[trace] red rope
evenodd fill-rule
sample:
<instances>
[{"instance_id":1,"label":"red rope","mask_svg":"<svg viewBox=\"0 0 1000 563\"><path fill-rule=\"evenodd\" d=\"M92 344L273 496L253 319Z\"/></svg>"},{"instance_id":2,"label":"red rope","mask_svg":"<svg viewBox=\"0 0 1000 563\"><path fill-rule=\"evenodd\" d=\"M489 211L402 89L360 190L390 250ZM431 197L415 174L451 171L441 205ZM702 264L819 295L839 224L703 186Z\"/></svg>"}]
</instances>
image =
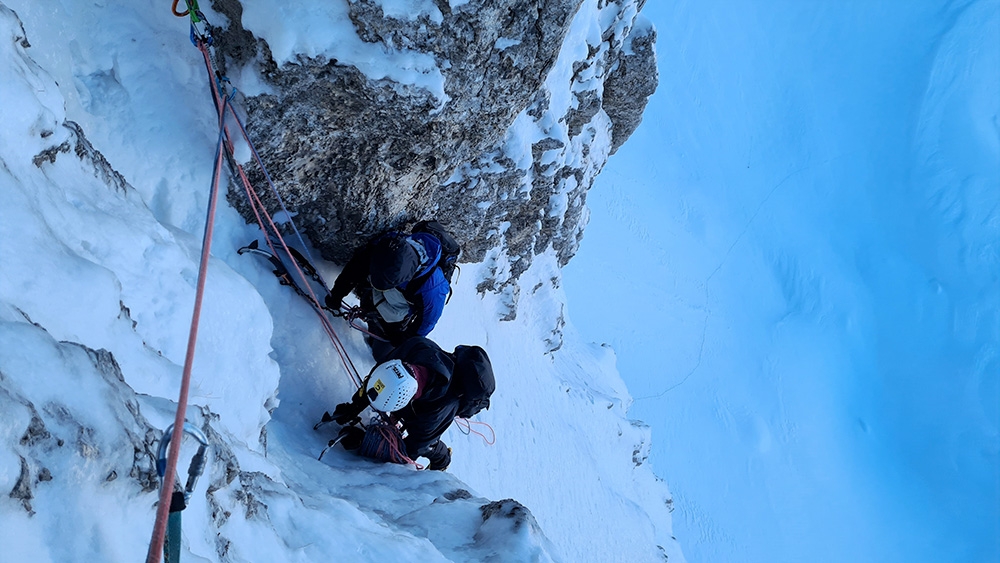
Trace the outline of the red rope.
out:
<instances>
[{"instance_id":1,"label":"red rope","mask_svg":"<svg viewBox=\"0 0 1000 563\"><path fill-rule=\"evenodd\" d=\"M475 434L481 437L487 445L494 445L496 441L496 434L494 429L488 424L484 422L455 417L455 422L465 434ZM472 428L472 424L484 426L489 429L492 438L489 438L484 434Z\"/></svg>"},{"instance_id":2,"label":"red rope","mask_svg":"<svg viewBox=\"0 0 1000 563\"><path fill-rule=\"evenodd\" d=\"M268 224L276 235L285 254L289 259L301 281L300 285L307 291L310 297L310 303L320 320L324 330L341 359L349 376L356 387L360 387L362 380L346 349L334 330L310 284L308 276L304 273L292 254L287 244L248 178L242 166L235 159L235 153L228 127L225 127L226 149L233 158L233 163L243 185L260 228L266 235L268 231L262 218L266 218ZM210 81L214 101L224 114L227 105L235 118L235 108L223 102L215 81L213 67L208 49L204 42L198 41L198 47L203 55ZM264 236L273 255L280 257L269 236ZM253 154L258 165L263 171L265 167L254 149ZM240 129L245 141L252 146L252 142L241 125Z\"/></svg>"},{"instance_id":3,"label":"red rope","mask_svg":"<svg viewBox=\"0 0 1000 563\"><path fill-rule=\"evenodd\" d=\"M389 458L396 463L404 462L413 466L418 470L424 469L423 465L410 458L406 453L405 448L402 443L400 435L392 430L388 425L396 423L387 422L385 426L380 425L376 426L375 430L380 433L389 450Z\"/></svg>"},{"instance_id":4,"label":"red rope","mask_svg":"<svg viewBox=\"0 0 1000 563\"><path fill-rule=\"evenodd\" d=\"M333 344L353 381L358 389L361 385L361 379L343 344L337 336L333 327L323 310L315 293L313 292L307 276L302 270L292 254L269 213L265 209L257 193L252 187L241 166L237 164L237 169L242 180L249 200L262 231L267 232L264 226L263 216L276 234L282 247L296 271L302 281L301 285L308 292L310 304L316 312L327 335ZM265 237L268 245L274 255L279 256L269 237Z\"/></svg>"},{"instance_id":5,"label":"red rope","mask_svg":"<svg viewBox=\"0 0 1000 563\"><path fill-rule=\"evenodd\" d=\"M229 99L222 96L216 84L212 62L207 46L203 40L197 40L196 45L203 55L214 101L219 115L220 134L216 154L216 159L210 195L191 325L173 430L167 456L167 465L161 486L158 507L146 563L159 563L164 546L171 497L174 486L177 462L179 456L190 386L190 381L205 285L216 211L224 147L233 160L262 231L267 232L261 214L265 217L278 238L310 296L312 306L320 317L323 326L356 386L360 387L361 379L343 344L337 336L309 283L309 279L300 267L247 177L241 165L235 161L233 143L225 122L225 114L227 105L235 117L235 111L229 104ZM268 246L274 254L279 256L267 235ZM242 131L247 143L252 143L244 130ZM263 164L254 152L259 166L263 169ZM176 15L176 0L173 7Z\"/></svg>"},{"instance_id":6,"label":"red rope","mask_svg":"<svg viewBox=\"0 0 1000 563\"><path fill-rule=\"evenodd\" d=\"M214 217L217 204L219 179L221 175L222 153L222 134L220 130L220 137L217 149L216 160L207 214L192 318L175 419L167 457L167 465L161 486L157 513L146 563L159 563L164 544L178 457L183 436L183 428L189 394L190 380L197 339L201 309L206 281L212 236L214 231ZM220 111L220 129L224 115L224 106Z\"/></svg>"},{"instance_id":7,"label":"red rope","mask_svg":"<svg viewBox=\"0 0 1000 563\"><path fill-rule=\"evenodd\" d=\"M284 252L293 266L301 281L300 285L308 292L310 303L319 318L324 329L341 358L350 377L357 387L361 387L361 378L356 368L350 358L346 348L340 340L326 315L318 298L313 291L309 279L293 256L287 243L260 199L259 195L249 181L241 165L235 165L241 179L259 225L262 231L267 232L262 217L266 219L271 228L277 237ZM271 241L269 236L266 236L267 244L275 256L280 256ZM244 131L244 137L247 142L251 142ZM258 160L258 165L263 168L263 163ZM229 148L232 154L231 142ZM234 111L231 106L229 111Z\"/></svg>"}]
</instances>

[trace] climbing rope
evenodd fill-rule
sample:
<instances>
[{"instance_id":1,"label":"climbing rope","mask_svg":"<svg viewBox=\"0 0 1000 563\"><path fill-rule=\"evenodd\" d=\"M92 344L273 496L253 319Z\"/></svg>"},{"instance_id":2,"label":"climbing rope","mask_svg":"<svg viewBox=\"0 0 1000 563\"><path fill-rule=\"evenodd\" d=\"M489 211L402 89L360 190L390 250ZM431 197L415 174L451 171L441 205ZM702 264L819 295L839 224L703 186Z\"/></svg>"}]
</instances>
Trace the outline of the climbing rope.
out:
<instances>
[{"instance_id":1,"label":"climbing rope","mask_svg":"<svg viewBox=\"0 0 1000 563\"><path fill-rule=\"evenodd\" d=\"M215 164L212 179L197 282L194 306L177 407L167 458L167 464L161 485L158 508L151 541L147 557L147 563L158 563L165 539L169 515L176 468L183 432L190 386L190 382L208 266L212 238L214 230L214 220L218 197L223 155L224 123L224 110L229 101L228 97L222 103L219 114L220 130L216 147Z\"/></svg>"},{"instance_id":2,"label":"climbing rope","mask_svg":"<svg viewBox=\"0 0 1000 563\"><path fill-rule=\"evenodd\" d=\"M273 218L267 212L257 193L253 188L240 165L236 164L237 169L252 209L260 227L267 234L267 225L278 239L284 255L294 267L294 271L302 282L298 284L308 295L307 299L319 318L322 326L328 337L341 358L349 375L358 388L361 384L361 378L345 347L337 335L319 299L314 292L307 276L295 259L290 248L274 222ZM264 237L274 256L281 260L281 256L272 242L270 236Z\"/></svg>"},{"instance_id":3,"label":"climbing rope","mask_svg":"<svg viewBox=\"0 0 1000 563\"><path fill-rule=\"evenodd\" d=\"M228 162L239 178L258 224L265 235L265 239L274 256L281 260L285 255L294 268L288 268L289 272L294 271L301 282L300 286L308 293L308 300L319 318L324 330L339 356L355 386L360 388L361 378L345 347L337 335L318 298L312 289L309 278L295 259L291 248L286 241L249 180L242 165L236 162L234 146L228 127L223 125ZM303 239L268 174L266 168L235 109L229 104L221 102L225 96L221 77L217 80L217 73L212 62L207 40L200 38L194 43L203 56L210 83L212 93L216 106L224 117L227 108L238 124L243 139L251 149L257 163L267 179L307 254L308 250ZM272 233L278 239L279 245L283 252L279 253L268 233ZM317 272L320 282L327 286Z\"/></svg>"},{"instance_id":4,"label":"climbing rope","mask_svg":"<svg viewBox=\"0 0 1000 563\"><path fill-rule=\"evenodd\" d=\"M494 445L496 441L496 434L494 429L487 423L479 421L472 421L472 420L459 417L454 418L456 425L463 434L469 435L474 434L480 436L487 445ZM491 438L487 438L485 434L473 429L472 425L480 425L489 430Z\"/></svg>"},{"instance_id":5,"label":"climbing rope","mask_svg":"<svg viewBox=\"0 0 1000 563\"><path fill-rule=\"evenodd\" d=\"M288 210L280 194L270 176L255 146L250 139L243 121L236 112L234 107L230 106L230 112L238 125L243 137L247 143L271 190L271 192L275 197L297 237L310 263L316 263L309 251L303 237L292 219L292 215ZM328 287L325 281L317 270L316 275L319 281L324 287Z\"/></svg>"},{"instance_id":6,"label":"climbing rope","mask_svg":"<svg viewBox=\"0 0 1000 563\"><path fill-rule=\"evenodd\" d=\"M223 158L227 159L231 170L235 170L243 185L262 231L276 257L280 257L267 234L269 226L292 263L310 297L310 303L321 319L322 324L356 386L360 387L361 379L343 344L337 336L318 299L312 290L309 281L247 177L243 168L236 160L233 143L226 121L227 108L234 117L245 139L307 254L307 246L291 218L242 122L230 103L235 95L235 90L228 97L225 92L224 77L219 76L212 62L208 47L212 42L207 21L199 9L197 0L185 0L186 9L183 13L177 10L178 0L172 0L171 12L178 17L190 16L190 39L203 55L215 105L219 119L219 131L197 282L193 312L175 419L169 431L169 440L165 435L161 444L163 464L161 475L162 479L156 518L146 559L146 563L159 563L169 527L173 539L169 556L173 562L177 560L180 539L178 502L173 500L177 461L185 428L186 409L189 395L191 374L206 281ZM169 526L171 518L177 525Z\"/></svg>"},{"instance_id":7,"label":"climbing rope","mask_svg":"<svg viewBox=\"0 0 1000 563\"><path fill-rule=\"evenodd\" d=\"M355 386L360 388L361 378L345 347L337 335L318 298L312 289L309 278L302 269L289 246L249 180L243 167L236 161L234 148L228 127L224 127L227 153L230 165L242 184L255 217L274 256L283 261L281 256L286 256L294 268L288 268L289 272L294 271L301 282L300 286L308 293L308 300L319 318L324 330L339 356ZM263 172L276 197L298 236L301 243L308 256L307 247L267 172L266 168L235 109L229 104L219 103L224 93L211 59L207 41L201 40L195 44L202 53L209 77L213 99L224 116L228 106L230 116L234 117L244 140L250 148L258 165ZM283 252L279 253L268 233L272 233L278 239L279 245ZM317 276L326 288L325 282L317 272Z\"/></svg>"},{"instance_id":8,"label":"climbing rope","mask_svg":"<svg viewBox=\"0 0 1000 563\"><path fill-rule=\"evenodd\" d=\"M418 470L422 470L424 466L406 455L406 451L402 436L396 422L389 417L380 413L377 418L373 419L366 428L362 442L358 451L360 455L381 461L402 464L409 464Z\"/></svg>"}]
</instances>

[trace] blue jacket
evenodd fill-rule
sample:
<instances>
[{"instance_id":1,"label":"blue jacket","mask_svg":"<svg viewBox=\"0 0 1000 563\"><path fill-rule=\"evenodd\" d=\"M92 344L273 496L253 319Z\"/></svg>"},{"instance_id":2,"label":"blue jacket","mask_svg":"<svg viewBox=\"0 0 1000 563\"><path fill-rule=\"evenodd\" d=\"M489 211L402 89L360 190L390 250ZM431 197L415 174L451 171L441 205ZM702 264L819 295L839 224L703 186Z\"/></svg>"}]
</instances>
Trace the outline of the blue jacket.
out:
<instances>
[{"instance_id":1,"label":"blue jacket","mask_svg":"<svg viewBox=\"0 0 1000 563\"><path fill-rule=\"evenodd\" d=\"M411 311L419 314L419 322L415 334L419 336L427 336L434 328L442 313L450 291L450 286L438 265L441 255L441 245L437 238L430 234L421 232L408 235L411 239L415 240L423 245L428 255L427 265L420 271L414 279L398 288L407 296L411 303Z\"/></svg>"}]
</instances>

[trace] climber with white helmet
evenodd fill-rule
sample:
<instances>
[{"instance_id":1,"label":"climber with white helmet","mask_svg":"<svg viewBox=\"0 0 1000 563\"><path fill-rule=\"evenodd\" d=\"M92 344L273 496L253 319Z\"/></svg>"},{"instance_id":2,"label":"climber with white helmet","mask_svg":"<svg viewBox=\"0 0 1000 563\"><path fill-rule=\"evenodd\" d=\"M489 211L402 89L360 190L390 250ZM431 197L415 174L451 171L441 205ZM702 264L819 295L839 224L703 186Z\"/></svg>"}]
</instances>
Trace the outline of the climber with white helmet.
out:
<instances>
[{"instance_id":1,"label":"climber with white helmet","mask_svg":"<svg viewBox=\"0 0 1000 563\"><path fill-rule=\"evenodd\" d=\"M347 450L356 450L361 447L365 432L359 425L361 413L369 407L401 423L405 436L402 441L405 446L405 455L414 460L421 456L428 459L432 470L445 470L451 462L451 450L439 439L456 417L468 418L489 407L489 399L496 386L490 361L485 351L477 346L458 346L453 353L445 352L431 340L421 337L411 337L390 352L387 360L375 366L351 401L337 405L333 413L325 413L322 421L333 421L344 426L339 441Z\"/></svg>"}]
</instances>

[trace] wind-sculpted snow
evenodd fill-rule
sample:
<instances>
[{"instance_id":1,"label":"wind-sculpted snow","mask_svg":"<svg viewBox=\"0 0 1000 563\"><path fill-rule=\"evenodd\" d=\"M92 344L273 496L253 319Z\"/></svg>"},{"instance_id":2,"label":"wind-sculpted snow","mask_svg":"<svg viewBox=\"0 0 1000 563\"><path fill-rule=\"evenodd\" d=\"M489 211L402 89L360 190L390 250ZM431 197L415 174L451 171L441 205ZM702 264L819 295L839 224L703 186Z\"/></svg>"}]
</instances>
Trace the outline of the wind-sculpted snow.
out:
<instances>
[{"instance_id":1,"label":"wind-sculpted snow","mask_svg":"<svg viewBox=\"0 0 1000 563\"><path fill-rule=\"evenodd\" d=\"M0 117L0 194L0 413L0 561L136 561L146 552L157 500L153 458L160 435L173 418L192 310L205 202L217 129L197 52L188 43L186 24L169 15L169 6L140 6L125 1L99 6L69 1L50 4L11 0L24 22L0 3ZM633 459L650 437L626 419L627 394L613 369L613 356L567 338L558 288L557 258L548 252L523 274L532 286L519 306L499 295L479 296L476 285L506 256L496 248L488 265L467 264L436 336L444 347L476 343L488 348L501 378L494 408L481 415L500 435L492 449L453 428L445 438L456 451L453 466L447 474L373 463L337 449L316 460L331 433L311 430L320 415L354 390L308 304L276 280L267 266L234 250L260 235L224 204L219 213L193 370L188 420L207 434L211 459L183 514L182 561L508 561L609 560L609 551L636 560L658 560L662 551L679 552L670 538L666 488ZM361 336L337 319L336 325L360 371L372 367ZM498 319L517 310L522 318L498 330ZM185 442L179 467L183 473L194 447ZM319 263L329 280L337 268Z\"/></svg>"},{"instance_id":2,"label":"wind-sculpted snow","mask_svg":"<svg viewBox=\"0 0 1000 563\"><path fill-rule=\"evenodd\" d=\"M126 385L111 353L57 341L17 311L6 307L0 319L0 336L6 347L0 358L0 438L0 489L9 492L0 504L4 561L122 561L138 559L144 552L158 480L153 466L161 431L151 426L140 412L152 412L160 421L169 418L169 403L138 396ZM512 529L496 522L510 515L489 512L490 502L467 493L455 479L445 474L407 476L406 469L346 459L336 466L339 486L330 480L331 469L316 461L306 464L275 447L268 455L282 470L247 451L233 452L214 428L222 419L205 411L191 416L210 436L212 463L188 510L183 512L187 532L186 556L215 561L285 561L294 554L314 561L327 560L330 554L343 554L344 560L480 560L519 561L528 553L534 561L550 561L551 546L522 506ZM416 490L398 486L413 478L422 482ZM382 487L365 484L381 475ZM237 458L253 468L241 471Z\"/></svg>"},{"instance_id":3,"label":"wind-sculpted snow","mask_svg":"<svg viewBox=\"0 0 1000 563\"><path fill-rule=\"evenodd\" d=\"M15 69L4 69L4 75L22 78L4 81L4 99L10 101L12 118L3 130L5 202L0 223L0 236L6 242L0 250L5 299L57 338L111 351L119 360L131 386L140 392L168 397L177 387L184 356L197 270L198 239L160 225L140 198L82 136L80 127L64 119L62 98L56 83L30 60L17 40L20 30L15 28L3 60ZM232 431L251 444L268 418L262 398L273 394L277 386L277 367L268 357L247 364L247 383L235 389L211 375L228 369L224 359L206 355L195 369L201 374L192 393L232 421ZM269 322L264 308L245 280L217 261L209 287L202 346L221 346L224 326L247 326L241 338L225 346L241 348L248 357L269 346ZM259 405L254 409L227 407L222 399Z\"/></svg>"},{"instance_id":4,"label":"wind-sculpted snow","mask_svg":"<svg viewBox=\"0 0 1000 563\"><path fill-rule=\"evenodd\" d=\"M0 313L0 341L4 342L0 359L0 427L0 510L5 524L0 532L4 561L71 561L124 559L124 554L140 554L143 538L120 533L133 522L146 520L158 484L154 467L155 447L160 434L143 418L136 395L121 379L122 375L109 352L57 341L6 303Z\"/></svg>"}]
</instances>

